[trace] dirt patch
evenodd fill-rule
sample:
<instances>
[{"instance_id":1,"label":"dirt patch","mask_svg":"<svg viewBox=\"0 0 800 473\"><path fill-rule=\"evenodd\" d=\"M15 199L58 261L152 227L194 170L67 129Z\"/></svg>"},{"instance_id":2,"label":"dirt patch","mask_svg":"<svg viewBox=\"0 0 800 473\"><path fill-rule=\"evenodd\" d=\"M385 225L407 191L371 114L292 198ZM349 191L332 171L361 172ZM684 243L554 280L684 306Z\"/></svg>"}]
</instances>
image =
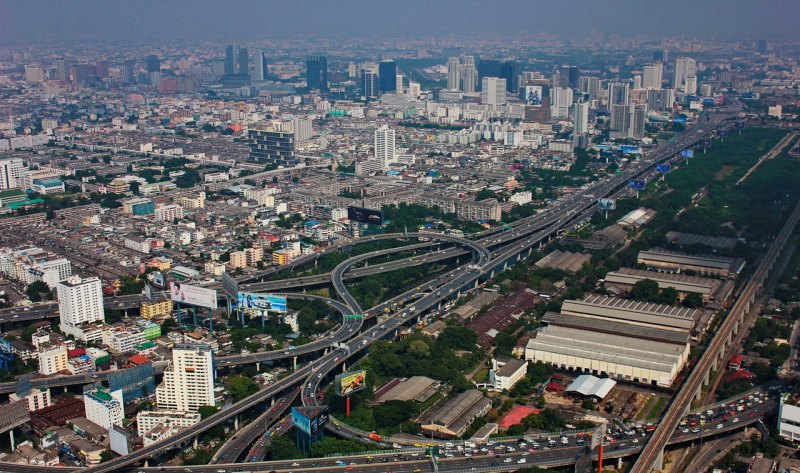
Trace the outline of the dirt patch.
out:
<instances>
[{"instance_id":1,"label":"dirt patch","mask_svg":"<svg viewBox=\"0 0 800 473\"><path fill-rule=\"evenodd\" d=\"M736 167L737 166L728 165L724 165L722 169L716 173L715 174L715 180L719 181L723 181L726 177L730 175Z\"/></svg>"}]
</instances>

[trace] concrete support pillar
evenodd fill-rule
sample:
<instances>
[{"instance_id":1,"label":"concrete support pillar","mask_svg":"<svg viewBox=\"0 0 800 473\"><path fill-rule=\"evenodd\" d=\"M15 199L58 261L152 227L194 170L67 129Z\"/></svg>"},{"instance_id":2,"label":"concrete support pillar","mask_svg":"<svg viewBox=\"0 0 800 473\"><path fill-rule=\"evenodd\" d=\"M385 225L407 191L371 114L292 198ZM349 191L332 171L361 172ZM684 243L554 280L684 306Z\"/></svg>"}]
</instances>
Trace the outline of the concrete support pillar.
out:
<instances>
[{"instance_id":1,"label":"concrete support pillar","mask_svg":"<svg viewBox=\"0 0 800 473\"><path fill-rule=\"evenodd\" d=\"M193 439L193 449L195 449L195 451L198 447L198 438L196 435Z\"/></svg>"},{"instance_id":2,"label":"concrete support pillar","mask_svg":"<svg viewBox=\"0 0 800 473\"><path fill-rule=\"evenodd\" d=\"M146 468L149 468L149 461L147 458L144 462L144 465L142 465Z\"/></svg>"},{"instance_id":3,"label":"concrete support pillar","mask_svg":"<svg viewBox=\"0 0 800 473\"><path fill-rule=\"evenodd\" d=\"M694 399L697 400L701 400L702 398L702 389L700 388L699 387L697 391L695 394Z\"/></svg>"},{"instance_id":4,"label":"concrete support pillar","mask_svg":"<svg viewBox=\"0 0 800 473\"><path fill-rule=\"evenodd\" d=\"M329 348L325 348L323 355L327 355L328 354Z\"/></svg>"},{"instance_id":5,"label":"concrete support pillar","mask_svg":"<svg viewBox=\"0 0 800 473\"><path fill-rule=\"evenodd\" d=\"M421 321L421 317L419 314L416 319L418 321L415 323L419 324Z\"/></svg>"},{"instance_id":6,"label":"concrete support pillar","mask_svg":"<svg viewBox=\"0 0 800 473\"><path fill-rule=\"evenodd\" d=\"M711 368L713 371L717 371L718 369L718 361L719 357L717 355L712 362Z\"/></svg>"},{"instance_id":7,"label":"concrete support pillar","mask_svg":"<svg viewBox=\"0 0 800 473\"><path fill-rule=\"evenodd\" d=\"M347 366L346 361L342 363L342 371L344 374L347 370Z\"/></svg>"},{"instance_id":8,"label":"concrete support pillar","mask_svg":"<svg viewBox=\"0 0 800 473\"><path fill-rule=\"evenodd\" d=\"M16 449L15 448L14 429L13 428L9 430L10 440L11 450L12 452Z\"/></svg>"},{"instance_id":9,"label":"concrete support pillar","mask_svg":"<svg viewBox=\"0 0 800 473\"><path fill-rule=\"evenodd\" d=\"M240 422L239 415L236 415L234 418L234 430L238 431Z\"/></svg>"},{"instance_id":10,"label":"concrete support pillar","mask_svg":"<svg viewBox=\"0 0 800 473\"><path fill-rule=\"evenodd\" d=\"M274 406L275 402L275 398L274 397L270 399L270 406Z\"/></svg>"},{"instance_id":11,"label":"concrete support pillar","mask_svg":"<svg viewBox=\"0 0 800 473\"><path fill-rule=\"evenodd\" d=\"M664 464L664 451L663 446L662 448L657 456L653 465L653 469L656 470L663 470Z\"/></svg>"},{"instance_id":12,"label":"concrete support pillar","mask_svg":"<svg viewBox=\"0 0 800 473\"><path fill-rule=\"evenodd\" d=\"M617 460L617 470L620 470L621 472L623 465L623 461L622 457L619 457Z\"/></svg>"},{"instance_id":13,"label":"concrete support pillar","mask_svg":"<svg viewBox=\"0 0 800 473\"><path fill-rule=\"evenodd\" d=\"M395 338L399 336L399 329L396 328L394 332L394 336Z\"/></svg>"},{"instance_id":14,"label":"concrete support pillar","mask_svg":"<svg viewBox=\"0 0 800 473\"><path fill-rule=\"evenodd\" d=\"M260 372L260 362L257 362L256 365L257 371Z\"/></svg>"},{"instance_id":15,"label":"concrete support pillar","mask_svg":"<svg viewBox=\"0 0 800 473\"><path fill-rule=\"evenodd\" d=\"M293 371L297 369L297 356L293 356L292 361L292 369Z\"/></svg>"},{"instance_id":16,"label":"concrete support pillar","mask_svg":"<svg viewBox=\"0 0 800 473\"><path fill-rule=\"evenodd\" d=\"M708 386L710 382L710 372L706 372L704 375L702 386Z\"/></svg>"}]
</instances>

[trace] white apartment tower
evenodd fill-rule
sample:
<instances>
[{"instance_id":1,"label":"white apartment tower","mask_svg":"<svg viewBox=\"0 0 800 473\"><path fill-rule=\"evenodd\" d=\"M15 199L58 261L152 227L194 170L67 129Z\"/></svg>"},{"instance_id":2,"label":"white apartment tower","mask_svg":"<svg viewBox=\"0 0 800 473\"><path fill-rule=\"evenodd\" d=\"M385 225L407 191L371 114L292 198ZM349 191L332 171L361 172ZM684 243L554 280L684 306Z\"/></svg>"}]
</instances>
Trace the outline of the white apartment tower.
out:
<instances>
[{"instance_id":1,"label":"white apartment tower","mask_svg":"<svg viewBox=\"0 0 800 473\"><path fill-rule=\"evenodd\" d=\"M124 418L124 406L122 390L118 390L109 392L101 388L84 392L83 396L85 409L86 419L108 430L114 425L122 425Z\"/></svg>"},{"instance_id":2,"label":"white apartment tower","mask_svg":"<svg viewBox=\"0 0 800 473\"><path fill-rule=\"evenodd\" d=\"M696 63L694 59L688 58L676 58L673 84L673 88L677 89L681 89L689 93L693 93L686 90L686 86L687 78L694 77L694 86L696 91Z\"/></svg>"},{"instance_id":3,"label":"white apartment tower","mask_svg":"<svg viewBox=\"0 0 800 473\"><path fill-rule=\"evenodd\" d=\"M506 79L494 77L484 77L482 80L481 103L491 105L502 105L506 104Z\"/></svg>"},{"instance_id":4,"label":"white apartment tower","mask_svg":"<svg viewBox=\"0 0 800 473\"><path fill-rule=\"evenodd\" d=\"M461 67L460 63L459 58L455 57L450 57L448 61L448 67L447 90L460 90L460 77Z\"/></svg>"},{"instance_id":5,"label":"white apartment tower","mask_svg":"<svg viewBox=\"0 0 800 473\"><path fill-rule=\"evenodd\" d=\"M644 66L643 71L643 75L642 88L647 89L659 89L662 87L663 73L663 66L661 62L656 62L655 64L648 66Z\"/></svg>"},{"instance_id":6,"label":"white apartment tower","mask_svg":"<svg viewBox=\"0 0 800 473\"><path fill-rule=\"evenodd\" d=\"M79 275L73 275L66 280L60 282L56 285L59 306L60 328L66 334L71 334L77 338L84 339L83 330L79 327L83 324L97 322L104 323L104 309L101 282L99 278L95 277L81 279Z\"/></svg>"},{"instance_id":7,"label":"white apartment tower","mask_svg":"<svg viewBox=\"0 0 800 473\"><path fill-rule=\"evenodd\" d=\"M573 105L574 109L573 124L573 133L578 134L587 133L588 131L589 103L585 102L578 102Z\"/></svg>"},{"instance_id":8,"label":"white apartment tower","mask_svg":"<svg viewBox=\"0 0 800 473\"><path fill-rule=\"evenodd\" d=\"M375 131L374 136L375 157L381 164L384 169L388 168L389 165L397 161L395 143L395 131L384 124Z\"/></svg>"},{"instance_id":9,"label":"white apartment tower","mask_svg":"<svg viewBox=\"0 0 800 473\"><path fill-rule=\"evenodd\" d=\"M462 91L466 93L474 93L476 89L476 84L478 76L474 56L464 56L464 63L461 68Z\"/></svg>"},{"instance_id":10,"label":"white apartment tower","mask_svg":"<svg viewBox=\"0 0 800 473\"><path fill-rule=\"evenodd\" d=\"M175 344L172 352L173 358L171 364L164 373L163 381L156 389L156 397L158 408L188 412L197 412L200 406L211 406L215 405L214 386L214 359L212 347L206 344Z\"/></svg>"},{"instance_id":11,"label":"white apartment tower","mask_svg":"<svg viewBox=\"0 0 800 473\"><path fill-rule=\"evenodd\" d=\"M5 190L21 187L21 175L25 168L23 160L18 158L9 158L5 159L0 159L0 190Z\"/></svg>"}]
</instances>

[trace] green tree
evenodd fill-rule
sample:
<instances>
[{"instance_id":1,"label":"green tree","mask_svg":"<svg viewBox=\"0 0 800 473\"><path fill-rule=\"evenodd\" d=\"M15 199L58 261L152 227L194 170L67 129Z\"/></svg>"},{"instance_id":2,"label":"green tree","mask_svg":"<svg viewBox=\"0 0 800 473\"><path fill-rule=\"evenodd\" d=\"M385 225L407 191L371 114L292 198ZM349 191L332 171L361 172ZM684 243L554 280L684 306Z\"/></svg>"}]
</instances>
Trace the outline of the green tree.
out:
<instances>
[{"instance_id":1,"label":"green tree","mask_svg":"<svg viewBox=\"0 0 800 473\"><path fill-rule=\"evenodd\" d=\"M413 340L409 345L409 353L413 355L418 358L424 358L428 356L430 352L428 344L421 340Z\"/></svg>"},{"instance_id":2,"label":"green tree","mask_svg":"<svg viewBox=\"0 0 800 473\"><path fill-rule=\"evenodd\" d=\"M436 343L442 347L447 349L460 350L467 350L471 351L476 348L477 340L477 335L471 330L462 326L447 326L439 335L437 338Z\"/></svg>"},{"instance_id":3,"label":"green tree","mask_svg":"<svg viewBox=\"0 0 800 473\"><path fill-rule=\"evenodd\" d=\"M42 281L35 281L26 287L25 293L32 302L40 302L43 298L49 300L51 295L50 288L47 284Z\"/></svg>"},{"instance_id":4,"label":"green tree","mask_svg":"<svg viewBox=\"0 0 800 473\"><path fill-rule=\"evenodd\" d=\"M656 281L649 279L645 279L639 281L634 284L630 292L630 297L635 300L645 302L656 302L659 298L660 292L658 284Z\"/></svg>"},{"instance_id":5,"label":"green tree","mask_svg":"<svg viewBox=\"0 0 800 473\"><path fill-rule=\"evenodd\" d=\"M659 303L664 304L670 305L674 305L678 302L679 295L678 291L672 287L665 287L661 292L659 299Z\"/></svg>"},{"instance_id":6,"label":"green tree","mask_svg":"<svg viewBox=\"0 0 800 473\"><path fill-rule=\"evenodd\" d=\"M101 452L100 457L100 463L104 463L113 459L114 455L111 451L106 449Z\"/></svg>"},{"instance_id":7,"label":"green tree","mask_svg":"<svg viewBox=\"0 0 800 473\"><path fill-rule=\"evenodd\" d=\"M211 406L205 405L207 406L201 406L198 408L198 412L201 416L201 420L207 418L215 413L219 410L219 408L215 406Z\"/></svg>"},{"instance_id":8,"label":"green tree","mask_svg":"<svg viewBox=\"0 0 800 473\"><path fill-rule=\"evenodd\" d=\"M258 391L258 387L254 381L250 378L245 376L237 376L239 375L229 377L226 383L228 389L233 397L234 402L238 402L250 395Z\"/></svg>"},{"instance_id":9,"label":"green tree","mask_svg":"<svg viewBox=\"0 0 800 473\"><path fill-rule=\"evenodd\" d=\"M409 416L415 413L414 401L404 401L392 400L377 406L373 409L373 416L378 425L382 427L391 427L396 426L407 420Z\"/></svg>"},{"instance_id":10,"label":"green tree","mask_svg":"<svg viewBox=\"0 0 800 473\"><path fill-rule=\"evenodd\" d=\"M696 293L690 293L684 298L682 302L685 307L690 308L698 308L703 306L703 300L701 295Z\"/></svg>"}]
</instances>

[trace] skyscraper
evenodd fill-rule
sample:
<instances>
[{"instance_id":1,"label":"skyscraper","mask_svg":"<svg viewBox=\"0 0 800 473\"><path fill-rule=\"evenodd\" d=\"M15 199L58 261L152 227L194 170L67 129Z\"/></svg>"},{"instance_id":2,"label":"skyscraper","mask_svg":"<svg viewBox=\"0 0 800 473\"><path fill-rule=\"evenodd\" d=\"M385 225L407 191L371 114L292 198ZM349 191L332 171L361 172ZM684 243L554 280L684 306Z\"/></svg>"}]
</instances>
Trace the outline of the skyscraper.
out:
<instances>
[{"instance_id":1,"label":"skyscraper","mask_svg":"<svg viewBox=\"0 0 800 473\"><path fill-rule=\"evenodd\" d=\"M228 44L225 51L224 73L227 77L235 74L234 58L234 50L233 45Z\"/></svg>"},{"instance_id":2,"label":"skyscraper","mask_svg":"<svg viewBox=\"0 0 800 473\"><path fill-rule=\"evenodd\" d=\"M506 91L512 93L516 91L517 87L517 79L515 71L515 65L514 61L504 61L501 66L501 73L500 77L504 78L506 81Z\"/></svg>"},{"instance_id":3,"label":"skyscraper","mask_svg":"<svg viewBox=\"0 0 800 473\"><path fill-rule=\"evenodd\" d=\"M447 90L460 90L460 62L458 57L450 57L448 60L448 65Z\"/></svg>"},{"instance_id":4,"label":"skyscraper","mask_svg":"<svg viewBox=\"0 0 800 473\"><path fill-rule=\"evenodd\" d=\"M391 163L396 162L395 131L384 124L382 126L375 130L374 135L375 158L381 162L383 169L387 169Z\"/></svg>"},{"instance_id":5,"label":"skyscraper","mask_svg":"<svg viewBox=\"0 0 800 473\"><path fill-rule=\"evenodd\" d=\"M588 127L589 104L585 102L581 101L573 105L574 110L573 123L573 132L576 134L588 133Z\"/></svg>"},{"instance_id":6,"label":"skyscraper","mask_svg":"<svg viewBox=\"0 0 800 473\"><path fill-rule=\"evenodd\" d=\"M598 77L590 76L581 76L579 79L579 85L578 89L580 93L589 94L593 97L596 97L600 89L600 80Z\"/></svg>"},{"instance_id":7,"label":"skyscraper","mask_svg":"<svg viewBox=\"0 0 800 473\"><path fill-rule=\"evenodd\" d=\"M610 111L612 105L626 105L628 102L628 94L629 84L625 82L610 82L608 86L608 107Z\"/></svg>"},{"instance_id":8,"label":"skyscraper","mask_svg":"<svg viewBox=\"0 0 800 473\"><path fill-rule=\"evenodd\" d=\"M56 73L56 79L62 81L70 81L70 70L72 66L72 61L65 59L59 59L55 61Z\"/></svg>"},{"instance_id":9,"label":"skyscraper","mask_svg":"<svg viewBox=\"0 0 800 473\"><path fill-rule=\"evenodd\" d=\"M317 89L324 92L328 92L328 79L327 58L324 56L308 56L306 59L306 65L307 69L306 74L307 84L308 88L312 90Z\"/></svg>"},{"instance_id":10,"label":"skyscraper","mask_svg":"<svg viewBox=\"0 0 800 473\"><path fill-rule=\"evenodd\" d=\"M676 58L673 83L673 88L685 90L685 82L687 77L696 77L696 61L690 58Z\"/></svg>"},{"instance_id":11,"label":"skyscraper","mask_svg":"<svg viewBox=\"0 0 800 473\"><path fill-rule=\"evenodd\" d=\"M0 190L6 190L21 187L21 177L22 173L25 169L23 160L19 158L6 158L4 159L0 159Z\"/></svg>"},{"instance_id":12,"label":"skyscraper","mask_svg":"<svg viewBox=\"0 0 800 473\"><path fill-rule=\"evenodd\" d=\"M248 129L249 147L249 156L256 161L278 166L291 167L295 166L300 162L295 155L295 136L293 132L284 131L280 131L273 129Z\"/></svg>"},{"instance_id":13,"label":"skyscraper","mask_svg":"<svg viewBox=\"0 0 800 473\"><path fill-rule=\"evenodd\" d=\"M643 67L643 73L642 88L647 89L659 89L662 87L663 71L663 67L661 62L656 62L652 65Z\"/></svg>"},{"instance_id":14,"label":"skyscraper","mask_svg":"<svg viewBox=\"0 0 800 473\"><path fill-rule=\"evenodd\" d=\"M483 104L496 105L503 105L507 102L506 95L506 79L495 77L484 77L482 81L481 102Z\"/></svg>"},{"instance_id":15,"label":"skyscraper","mask_svg":"<svg viewBox=\"0 0 800 473\"><path fill-rule=\"evenodd\" d=\"M154 55L148 55L145 59L146 68L148 73L155 72L160 72L160 61L158 57Z\"/></svg>"},{"instance_id":16,"label":"skyscraper","mask_svg":"<svg viewBox=\"0 0 800 473\"><path fill-rule=\"evenodd\" d=\"M397 69L395 61L390 59L385 59L379 65L379 76L380 92L384 93L388 92L392 93L396 91L397 87L396 83L397 75Z\"/></svg>"},{"instance_id":17,"label":"skyscraper","mask_svg":"<svg viewBox=\"0 0 800 473\"><path fill-rule=\"evenodd\" d=\"M172 351L172 362L164 373L163 381L156 389L156 400L159 409L167 409L188 412L197 412L201 406L215 406L214 385L214 359L212 347L206 344L175 344Z\"/></svg>"},{"instance_id":18,"label":"skyscraper","mask_svg":"<svg viewBox=\"0 0 800 473\"><path fill-rule=\"evenodd\" d=\"M237 68L237 73L242 76L249 76L249 60L248 51L246 47L238 47Z\"/></svg>"},{"instance_id":19,"label":"skyscraper","mask_svg":"<svg viewBox=\"0 0 800 473\"><path fill-rule=\"evenodd\" d=\"M361 91L362 96L368 99L376 99L379 95L379 84L378 77L369 69L362 69L360 81Z\"/></svg>"},{"instance_id":20,"label":"skyscraper","mask_svg":"<svg viewBox=\"0 0 800 473\"><path fill-rule=\"evenodd\" d=\"M628 98L629 83L625 82L610 82L608 86L608 102L607 106L610 114L610 124L611 138L627 138L627 131L629 127Z\"/></svg>"},{"instance_id":21,"label":"skyscraper","mask_svg":"<svg viewBox=\"0 0 800 473\"><path fill-rule=\"evenodd\" d=\"M101 280L96 277L82 279L79 275L73 275L66 280L58 283L56 287L57 291L59 307L60 328L65 334L72 335L78 339L87 340L81 325L96 322L104 322L104 309ZM98 334L99 339L103 334Z\"/></svg>"},{"instance_id":22,"label":"skyscraper","mask_svg":"<svg viewBox=\"0 0 800 473\"><path fill-rule=\"evenodd\" d=\"M135 63L131 60L125 60L120 67L120 71L121 79L124 83L131 84L135 82L134 74L135 68Z\"/></svg>"},{"instance_id":23,"label":"skyscraper","mask_svg":"<svg viewBox=\"0 0 800 473\"><path fill-rule=\"evenodd\" d=\"M472 93L476 91L477 73L477 69L475 65L475 60L474 56L465 56L463 66L462 64L461 70L462 90L466 93Z\"/></svg>"},{"instance_id":24,"label":"skyscraper","mask_svg":"<svg viewBox=\"0 0 800 473\"><path fill-rule=\"evenodd\" d=\"M398 94L403 94L404 91L403 84L404 77L403 74L396 74L396 87L395 92Z\"/></svg>"},{"instance_id":25,"label":"skyscraper","mask_svg":"<svg viewBox=\"0 0 800 473\"><path fill-rule=\"evenodd\" d=\"M254 73L254 80L259 81L264 81L268 79L268 61L264 51L260 51L256 58L256 67Z\"/></svg>"},{"instance_id":26,"label":"skyscraper","mask_svg":"<svg viewBox=\"0 0 800 473\"><path fill-rule=\"evenodd\" d=\"M667 112L671 111L675 100L675 94L674 89L651 89L647 91L647 109L650 110L660 112Z\"/></svg>"},{"instance_id":27,"label":"skyscraper","mask_svg":"<svg viewBox=\"0 0 800 473\"><path fill-rule=\"evenodd\" d=\"M573 103L573 92L571 88L555 87L551 90L551 118L565 119L568 118L570 108Z\"/></svg>"}]
</instances>

